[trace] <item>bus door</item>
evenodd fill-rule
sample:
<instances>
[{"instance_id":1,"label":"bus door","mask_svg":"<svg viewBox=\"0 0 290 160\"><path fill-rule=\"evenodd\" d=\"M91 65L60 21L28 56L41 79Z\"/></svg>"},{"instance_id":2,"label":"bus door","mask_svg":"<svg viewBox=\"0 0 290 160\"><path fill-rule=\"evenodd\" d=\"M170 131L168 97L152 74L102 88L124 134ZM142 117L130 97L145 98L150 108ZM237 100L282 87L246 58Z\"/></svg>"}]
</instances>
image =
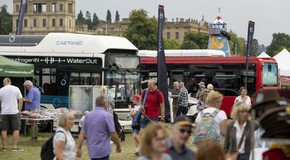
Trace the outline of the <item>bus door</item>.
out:
<instances>
[{"instance_id":1,"label":"bus door","mask_svg":"<svg viewBox=\"0 0 290 160\"><path fill-rule=\"evenodd\" d=\"M170 74L169 79L169 88L173 88L173 83L177 81L178 82L184 82L184 71L182 70L171 70L169 74Z\"/></svg>"}]
</instances>

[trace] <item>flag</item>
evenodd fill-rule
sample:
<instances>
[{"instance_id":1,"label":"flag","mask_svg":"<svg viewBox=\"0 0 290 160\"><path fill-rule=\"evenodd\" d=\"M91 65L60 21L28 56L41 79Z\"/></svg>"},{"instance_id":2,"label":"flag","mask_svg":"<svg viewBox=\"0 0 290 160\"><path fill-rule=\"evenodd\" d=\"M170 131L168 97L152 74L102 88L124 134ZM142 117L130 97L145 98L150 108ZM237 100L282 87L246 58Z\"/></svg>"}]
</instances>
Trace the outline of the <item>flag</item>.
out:
<instances>
[{"instance_id":1,"label":"flag","mask_svg":"<svg viewBox=\"0 0 290 160\"><path fill-rule=\"evenodd\" d=\"M246 57L246 71L245 84L245 88L247 88L247 82L248 70L249 62L249 58L251 54L250 51L251 53L251 48L253 39L255 24L255 22L249 21L248 26L248 31L247 42Z\"/></svg>"},{"instance_id":2,"label":"flag","mask_svg":"<svg viewBox=\"0 0 290 160\"><path fill-rule=\"evenodd\" d=\"M24 16L26 9L27 0L22 0L21 3L20 9L19 12L18 19L16 27L16 35L21 35L22 33L22 25L24 17Z\"/></svg>"},{"instance_id":3,"label":"flag","mask_svg":"<svg viewBox=\"0 0 290 160\"><path fill-rule=\"evenodd\" d=\"M157 63L158 69L157 81L158 89L163 93L164 97L165 113L166 118L167 117L170 116L170 108L168 98L168 93L167 74L167 69L165 57L164 47L163 36L163 32L165 20L164 10L164 6L160 5L159 4L158 17L158 42L157 57L158 65Z\"/></svg>"}]
</instances>

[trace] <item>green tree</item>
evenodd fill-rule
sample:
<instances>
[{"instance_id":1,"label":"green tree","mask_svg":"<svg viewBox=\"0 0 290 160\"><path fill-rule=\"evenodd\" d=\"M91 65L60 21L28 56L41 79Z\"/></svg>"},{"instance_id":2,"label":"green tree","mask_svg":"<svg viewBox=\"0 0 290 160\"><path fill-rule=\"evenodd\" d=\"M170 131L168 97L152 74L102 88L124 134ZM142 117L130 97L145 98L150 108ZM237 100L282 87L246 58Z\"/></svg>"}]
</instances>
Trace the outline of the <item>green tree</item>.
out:
<instances>
[{"instance_id":1,"label":"green tree","mask_svg":"<svg viewBox=\"0 0 290 160\"><path fill-rule=\"evenodd\" d=\"M252 43L251 50L250 49L251 56L258 56L259 52L258 54L259 46L259 44L257 39L253 39Z\"/></svg>"},{"instance_id":2,"label":"green tree","mask_svg":"<svg viewBox=\"0 0 290 160\"><path fill-rule=\"evenodd\" d=\"M183 42L180 47L180 49L200 49L198 45L193 41L183 41Z\"/></svg>"},{"instance_id":3,"label":"green tree","mask_svg":"<svg viewBox=\"0 0 290 160\"><path fill-rule=\"evenodd\" d=\"M179 49L180 46L179 45L176 41L172 39L173 40L168 39L164 39L164 48L167 49Z\"/></svg>"},{"instance_id":4,"label":"green tree","mask_svg":"<svg viewBox=\"0 0 290 160\"><path fill-rule=\"evenodd\" d=\"M106 19L107 23L111 23L112 21L112 16L110 10L108 8L107 13Z\"/></svg>"},{"instance_id":5,"label":"green tree","mask_svg":"<svg viewBox=\"0 0 290 160\"><path fill-rule=\"evenodd\" d=\"M270 46L267 47L267 54L272 57L276 55L278 53L283 49L286 48L290 48L290 36L288 34L282 33L275 33L274 32L272 41L270 45Z\"/></svg>"},{"instance_id":6,"label":"green tree","mask_svg":"<svg viewBox=\"0 0 290 160\"><path fill-rule=\"evenodd\" d=\"M132 10L130 13L129 20L130 22L127 29L125 30L124 35L129 41L130 41L139 49L156 50L157 48L157 20L154 18L149 18L146 11L142 9L138 10Z\"/></svg>"},{"instance_id":7,"label":"green tree","mask_svg":"<svg viewBox=\"0 0 290 160\"><path fill-rule=\"evenodd\" d=\"M184 40L181 46L182 49L206 49L208 44L208 37L209 39L208 35L198 32L190 32L185 35ZM192 43L193 42L195 43Z\"/></svg>"},{"instance_id":8,"label":"green tree","mask_svg":"<svg viewBox=\"0 0 290 160\"><path fill-rule=\"evenodd\" d=\"M89 11L87 11L86 14L86 23L88 27L89 30L93 29L92 28L92 24L91 15Z\"/></svg>"},{"instance_id":9,"label":"green tree","mask_svg":"<svg viewBox=\"0 0 290 160\"><path fill-rule=\"evenodd\" d=\"M85 19L83 14L82 11L81 9L77 16L77 23L80 24L86 24L86 19Z\"/></svg>"},{"instance_id":10,"label":"green tree","mask_svg":"<svg viewBox=\"0 0 290 160\"><path fill-rule=\"evenodd\" d=\"M7 11L7 5L2 5L0 8L0 34L10 34L8 33L12 32L12 15L10 15Z\"/></svg>"},{"instance_id":11,"label":"green tree","mask_svg":"<svg viewBox=\"0 0 290 160\"><path fill-rule=\"evenodd\" d=\"M97 15L96 14L95 12L93 15L92 28L94 31L96 29L99 24L99 19Z\"/></svg>"},{"instance_id":12,"label":"green tree","mask_svg":"<svg viewBox=\"0 0 290 160\"><path fill-rule=\"evenodd\" d=\"M230 32L231 36L231 40L229 41L230 47L230 48L232 55L235 55L235 52L237 52L237 55L244 56L246 52L246 40L244 38L240 37L237 37L239 36L235 33L231 31Z\"/></svg>"},{"instance_id":13,"label":"green tree","mask_svg":"<svg viewBox=\"0 0 290 160\"><path fill-rule=\"evenodd\" d=\"M119 22L120 18L119 12L117 11L116 10L115 17L115 22Z\"/></svg>"}]
</instances>

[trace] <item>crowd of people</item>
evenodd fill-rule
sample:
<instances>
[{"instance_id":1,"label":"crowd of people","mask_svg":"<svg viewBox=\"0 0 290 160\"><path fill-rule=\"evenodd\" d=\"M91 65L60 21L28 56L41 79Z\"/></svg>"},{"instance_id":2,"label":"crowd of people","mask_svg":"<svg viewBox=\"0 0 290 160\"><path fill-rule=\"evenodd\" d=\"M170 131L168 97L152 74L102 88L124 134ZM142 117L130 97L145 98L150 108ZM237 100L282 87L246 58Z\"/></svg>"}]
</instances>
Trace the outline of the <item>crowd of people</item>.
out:
<instances>
[{"instance_id":1,"label":"crowd of people","mask_svg":"<svg viewBox=\"0 0 290 160\"><path fill-rule=\"evenodd\" d=\"M165 114L163 93L158 89L154 80L148 80L148 87L141 92L141 95L136 94L132 96L133 105L128 105L132 118L141 126L132 129L134 143L136 148L135 153L139 160L223 160L228 159L249 160L252 140L251 129L259 127L257 123L252 123L249 115L251 103L245 87L240 89L241 96L236 98L231 114L232 122L228 121L226 113L220 109L223 99L223 95L214 90L213 86L209 83L206 88L203 82L198 83L200 87L196 96L198 100L198 112L194 125L186 115L188 108L188 92L183 82L174 82L174 88L171 95L174 117L174 121L170 128L170 137L164 123L164 118ZM80 132L76 143L70 131L74 124L74 115L69 112L63 113L59 119L59 125L53 138L53 144L55 159L66 160L72 160L78 157L82 157L82 143L86 140L89 157L93 160L108 160L112 151L112 143L116 144L116 152L118 153L122 151L121 143L116 130L110 104L111 98L109 97L105 88L101 88L101 95L96 98L95 107L92 111L86 112L81 121ZM19 138L20 120L20 113L23 101L26 104L24 109L34 112L39 112L40 94L38 89L34 87L31 81L25 81L24 85L29 91L24 99L19 89L11 84L10 78L5 78L3 82L4 87L0 88L1 112L1 127L2 151L7 151L7 131L11 123L13 131L12 151L24 151L17 144ZM189 140L193 136L192 141L197 147L197 153L187 146ZM34 133L31 140L37 140L37 124L32 126ZM132 93L124 92L125 96Z\"/></svg>"}]
</instances>

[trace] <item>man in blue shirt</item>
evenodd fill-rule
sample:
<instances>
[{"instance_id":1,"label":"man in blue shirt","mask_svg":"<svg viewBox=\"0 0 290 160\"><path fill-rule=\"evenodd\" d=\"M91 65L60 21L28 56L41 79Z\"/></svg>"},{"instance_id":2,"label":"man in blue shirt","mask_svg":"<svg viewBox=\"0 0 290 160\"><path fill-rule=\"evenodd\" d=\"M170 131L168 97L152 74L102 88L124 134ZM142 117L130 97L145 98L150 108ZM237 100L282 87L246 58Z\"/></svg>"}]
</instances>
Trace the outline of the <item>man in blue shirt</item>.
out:
<instances>
[{"instance_id":1,"label":"man in blue shirt","mask_svg":"<svg viewBox=\"0 0 290 160\"><path fill-rule=\"evenodd\" d=\"M33 86L33 84L30 80L26 80L23 85L28 91L28 93L26 97L22 100L25 102L25 109L33 113L38 113L40 109L40 99L41 95L39 90L38 88ZM31 141L36 141L37 139L38 130L38 126L36 121L35 120L32 126L31 125L32 129L32 136Z\"/></svg>"}]
</instances>

